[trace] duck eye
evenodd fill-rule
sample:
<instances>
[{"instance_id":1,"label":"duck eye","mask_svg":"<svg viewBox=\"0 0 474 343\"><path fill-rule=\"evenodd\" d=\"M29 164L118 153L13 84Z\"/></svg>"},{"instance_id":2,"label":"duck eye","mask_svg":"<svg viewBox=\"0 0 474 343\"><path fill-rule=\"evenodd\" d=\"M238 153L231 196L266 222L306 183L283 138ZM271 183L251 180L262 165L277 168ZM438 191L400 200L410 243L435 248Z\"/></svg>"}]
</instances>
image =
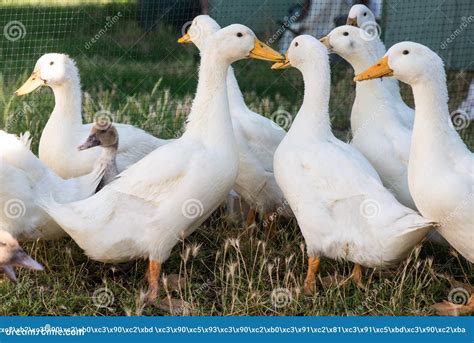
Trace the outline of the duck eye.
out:
<instances>
[{"instance_id":1,"label":"duck eye","mask_svg":"<svg viewBox=\"0 0 474 343\"><path fill-rule=\"evenodd\" d=\"M7 245L6 242L2 241L0 241L0 246L6 246Z\"/></svg>"},{"instance_id":2,"label":"duck eye","mask_svg":"<svg viewBox=\"0 0 474 343\"><path fill-rule=\"evenodd\" d=\"M48 64L51 65L55 64L54 63L54 61L52 61Z\"/></svg>"},{"instance_id":3,"label":"duck eye","mask_svg":"<svg viewBox=\"0 0 474 343\"><path fill-rule=\"evenodd\" d=\"M363 16L367 16L367 12L365 12L364 11Z\"/></svg>"},{"instance_id":4,"label":"duck eye","mask_svg":"<svg viewBox=\"0 0 474 343\"><path fill-rule=\"evenodd\" d=\"M295 42L295 47L298 47L299 43L297 42Z\"/></svg>"},{"instance_id":5,"label":"duck eye","mask_svg":"<svg viewBox=\"0 0 474 343\"><path fill-rule=\"evenodd\" d=\"M237 38L238 36L239 38L243 36L244 35L240 32L238 32L237 34Z\"/></svg>"},{"instance_id":6,"label":"duck eye","mask_svg":"<svg viewBox=\"0 0 474 343\"><path fill-rule=\"evenodd\" d=\"M343 33L344 36L348 36L350 34L347 32L348 31L344 32Z\"/></svg>"},{"instance_id":7,"label":"duck eye","mask_svg":"<svg viewBox=\"0 0 474 343\"><path fill-rule=\"evenodd\" d=\"M403 53L404 55L408 55L409 53L409 51L408 50L404 50Z\"/></svg>"}]
</instances>

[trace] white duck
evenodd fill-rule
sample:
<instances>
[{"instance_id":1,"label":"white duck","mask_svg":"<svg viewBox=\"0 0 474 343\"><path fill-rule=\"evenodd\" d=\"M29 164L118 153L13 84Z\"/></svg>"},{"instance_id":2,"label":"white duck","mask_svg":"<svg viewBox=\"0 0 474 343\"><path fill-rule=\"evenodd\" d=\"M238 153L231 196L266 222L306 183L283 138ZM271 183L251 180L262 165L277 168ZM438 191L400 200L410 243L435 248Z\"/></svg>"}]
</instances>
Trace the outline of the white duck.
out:
<instances>
[{"instance_id":1,"label":"white duck","mask_svg":"<svg viewBox=\"0 0 474 343\"><path fill-rule=\"evenodd\" d=\"M356 76L355 81L391 76L412 86L414 96L416 113L408 169L409 188L418 209L422 215L438 223L440 234L470 262L474 263L474 219L472 215L474 208L474 155L466 146L452 125L448 107L448 95L443 62L439 56L427 47L413 42L401 42L391 47L383 58L364 72Z\"/></svg>"},{"instance_id":2,"label":"white duck","mask_svg":"<svg viewBox=\"0 0 474 343\"><path fill-rule=\"evenodd\" d=\"M3 272L7 278L14 282L18 281L17 280L14 267L23 267L28 269L40 271L44 269L42 265L37 262L26 253L20 246L17 240L13 238L11 234L5 231L0 230L0 272Z\"/></svg>"},{"instance_id":3,"label":"white duck","mask_svg":"<svg viewBox=\"0 0 474 343\"><path fill-rule=\"evenodd\" d=\"M382 80L373 80L368 82L356 83L356 94L351 113L351 126L353 138L351 144L361 151L377 171L386 187L394 191L396 198L404 205L416 210L414 202L409 192L407 172L412 130L406 127L394 103L392 95L383 85ZM335 28L325 37L320 40L330 51L337 54L350 63L356 75L361 72L377 61L377 57L375 41L364 39L360 28L346 25Z\"/></svg>"},{"instance_id":4,"label":"white duck","mask_svg":"<svg viewBox=\"0 0 474 343\"><path fill-rule=\"evenodd\" d=\"M250 110L246 105L232 67L229 67L227 78L227 88L231 117L239 153L239 172L234 189L251 207L247 220L247 225L251 225L255 217L255 212L262 214L266 222L274 212L289 216L291 211L285 204L283 194L277 184L273 174L273 156L277 147L285 136L286 132L271 120ZM181 43L194 43L199 50L203 49L206 39L221 28L217 22L208 15L200 15L195 17L187 33L177 41Z\"/></svg>"},{"instance_id":5,"label":"white duck","mask_svg":"<svg viewBox=\"0 0 474 343\"><path fill-rule=\"evenodd\" d=\"M356 263L353 274L355 281L359 283L361 276L360 265L375 268L382 268L391 266L404 258L417 243L424 237L431 227L430 221L422 217L412 210L400 204L383 185L376 171L362 154L352 146L342 142L333 135L330 126L328 107L330 91L330 72L327 48L312 36L303 35L294 39L287 53L286 64L280 63L273 68L280 68L291 65L300 70L303 75L305 86L303 103L289 131L276 151L274 159L275 176L296 217L306 242L309 259L308 273L305 282L305 293L312 293L315 285L315 276L321 256L337 259L345 259Z\"/></svg>"},{"instance_id":6,"label":"white duck","mask_svg":"<svg viewBox=\"0 0 474 343\"><path fill-rule=\"evenodd\" d=\"M83 124L81 113L81 90L79 74L74 61L65 54L49 53L39 58L32 74L28 80L16 91L16 95L22 95L27 94L41 86L48 86L53 90L55 98L55 107L42 133L39 145L39 156L41 160L60 176L64 178L77 177L91 172L100 152L96 149L79 152L77 148L87 136L93 124ZM126 124L115 124L121 138L121 144L117 158L117 166L120 171L124 170L127 166L136 162L153 150L168 142L148 134L142 130Z\"/></svg>"},{"instance_id":7,"label":"white duck","mask_svg":"<svg viewBox=\"0 0 474 343\"><path fill-rule=\"evenodd\" d=\"M169 257L171 250L179 240L191 234L224 200L234 184L238 171L238 154L230 117L226 83L228 67L235 61L249 57L276 61L281 59L281 55L259 41L251 30L244 26L235 24L220 30L210 37L202 53L198 85L185 133L178 139L161 147L124 171L112 182L88 200L62 205L50 201L44 204L46 210L92 259L107 262L121 262L139 258L149 258L148 280L149 284L148 301L155 302L158 290L158 281L161 265Z\"/></svg>"},{"instance_id":8,"label":"white duck","mask_svg":"<svg viewBox=\"0 0 474 343\"><path fill-rule=\"evenodd\" d=\"M347 25L355 26L360 28L365 31L359 31L360 36L367 41L371 41L374 46L374 50L372 56L378 60L385 54L386 48L379 36L380 34L380 28L376 22L373 12L367 7L361 4L352 6L347 19ZM399 85L397 79L388 79L383 80L383 84L389 91L392 95L394 103L400 115L405 126L410 129L413 127L414 117L414 110L408 106L406 104L401 97Z\"/></svg>"},{"instance_id":9,"label":"white duck","mask_svg":"<svg viewBox=\"0 0 474 343\"><path fill-rule=\"evenodd\" d=\"M0 131L0 190L0 206L3 210L0 214L0 227L20 240L31 240L39 238L50 239L60 238L67 234L35 203L44 194L52 193L59 202L69 202L83 199L93 195L103 173L103 169L98 167L88 174L81 177L65 180L58 176L51 170L29 150L28 146L14 135Z\"/></svg>"}]
</instances>

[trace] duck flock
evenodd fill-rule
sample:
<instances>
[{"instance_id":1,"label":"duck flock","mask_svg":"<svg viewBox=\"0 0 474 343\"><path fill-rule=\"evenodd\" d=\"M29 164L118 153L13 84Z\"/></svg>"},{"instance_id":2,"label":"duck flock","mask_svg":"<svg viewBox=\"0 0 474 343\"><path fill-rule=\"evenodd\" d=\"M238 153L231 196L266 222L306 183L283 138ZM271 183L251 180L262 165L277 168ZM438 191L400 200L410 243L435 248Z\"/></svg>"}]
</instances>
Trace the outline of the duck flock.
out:
<instances>
[{"instance_id":1,"label":"duck flock","mask_svg":"<svg viewBox=\"0 0 474 343\"><path fill-rule=\"evenodd\" d=\"M42 86L49 86L54 91L55 107L41 135L38 158L30 150L31 140L27 132L19 137L0 130L0 207L0 268L9 279L16 280L14 267L20 266L36 270L44 268L20 248L18 241L57 239L69 235L92 260L119 263L141 258L149 260L147 301L154 304L157 300L161 267L176 244L191 234L235 191L249 206L246 225L252 224L257 215L273 224L275 215L296 219L306 243L308 266L304 287L305 294L313 294L318 268L323 257L354 262L352 277L356 283L362 283L362 268L388 268L397 264L426 236L438 244L449 244L470 262L474 263L474 157L458 135L450 120L445 70L442 59L426 46L408 41L397 43L387 51L378 36L368 39L362 28L365 20L374 20L373 14L363 4L352 7L347 25L335 28L326 37L299 36L293 39L285 55L280 54L259 40L247 26L235 24L222 28L208 15L197 16L179 43L193 43L200 51L199 81L184 133L180 138L169 140L157 138L136 127L98 119L92 124L82 124L80 78L75 62L65 54L47 53L38 60L31 76L16 92L18 96L27 94ZM288 132L246 106L231 64L246 57L273 62L272 69L297 68L304 78L304 100ZM331 130L328 107L331 87L329 54L337 54L350 63L355 72L356 95L351 114L352 141L348 144L336 138ZM414 111L402 101L397 79L411 86L415 102Z\"/></svg>"}]
</instances>

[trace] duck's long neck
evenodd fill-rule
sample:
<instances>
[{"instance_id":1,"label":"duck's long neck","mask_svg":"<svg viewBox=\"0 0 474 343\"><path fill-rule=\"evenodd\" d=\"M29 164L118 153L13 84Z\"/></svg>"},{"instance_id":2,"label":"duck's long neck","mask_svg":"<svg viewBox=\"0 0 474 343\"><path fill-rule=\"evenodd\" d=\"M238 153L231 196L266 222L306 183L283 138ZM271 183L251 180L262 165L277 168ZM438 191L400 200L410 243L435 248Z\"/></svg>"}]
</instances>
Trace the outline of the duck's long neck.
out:
<instances>
[{"instance_id":1,"label":"duck's long neck","mask_svg":"<svg viewBox=\"0 0 474 343\"><path fill-rule=\"evenodd\" d=\"M422 81L421 80L412 86L415 103L415 123L416 129L421 130L429 129L431 133L433 130L443 132L450 126L449 124L448 93L445 77L435 77L431 76Z\"/></svg>"},{"instance_id":2,"label":"duck's long neck","mask_svg":"<svg viewBox=\"0 0 474 343\"><path fill-rule=\"evenodd\" d=\"M238 82L235 76L235 71L231 65L228 70L227 79L227 83L228 99L230 108L232 113L232 109L237 108L248 108L244 100L243 95L238 84Z\"/></svg>"},{"instance_id":3,"label":"duck's long neck","mask_svg":"<svg viewBox=\"0 0 474 343\"><path fill-rule=\"evenodd\" d=\"M118 173L118 169L116 163L116 158L118 147L118 141L115 145L108 147L103 147L101 155L97 162L97 164L104 168L104 175L103 179L105 184L109 183Z\"/></svg>"},{"instance_id":4,"label":"duck's long neck","mask_svg":"<svg viewBox=\"0 0 474 343\"><path fill-rule=\"evenodd\" d=\"M442 140L443 136L448 137L455 133L455 129L449 123L450 119L449 115L448 100L448 95L444 70L428 75L423 79L412 85L415 104L414 140L420 137L428 138L432 136L433 140L431 143L436 144Z\"/></svg>"},{"instance_id":5,"label":"duck's long neck","mask_svg":"<svg viewBox=\"0 0 474 343\"><path fill-rule=\"evenodd\" d=\"M326 61L318 61L315 63L324 63L325 65L318 68L312 63L306 64L301 70L304 81L304 98L303 103L294 121L290 130L300 133L307 133L311 135L323 136L327 134L332 135L330 126L329 113L328 109L329 105L330 89L330 74L329 63Z\"/></svg>"},{"instance_id":6,"label":"duck's long neck","mask_svg":"<svg viewBox=\"0 0 474 343\"><path fill-rule=\"evenodd\" d=\"M73 78L60 85L56 85L52 87L55 98L55 106L48 123L53 123L57 125L78 126L82 125L81 106L81 96L80 81Z\"/></svg>"},{"instance_id":7,"label":"duck's long neck","mask_svg":"<svg viewBox=\"0 0 474 343\"><path fill-rule=\"evenodd\" d=\"M188 118L188 123L185 135L198 135L205 143L212 144L220 144L227 141L229 137L233 137L233 130L229 110L226 81L228 69L230 65L224 61L218 56L218 52L212 49L209 49L201 54L201 63L199 71L199 79L196 94L193 103L191 112Z\"/></svg>"}]
</instances>

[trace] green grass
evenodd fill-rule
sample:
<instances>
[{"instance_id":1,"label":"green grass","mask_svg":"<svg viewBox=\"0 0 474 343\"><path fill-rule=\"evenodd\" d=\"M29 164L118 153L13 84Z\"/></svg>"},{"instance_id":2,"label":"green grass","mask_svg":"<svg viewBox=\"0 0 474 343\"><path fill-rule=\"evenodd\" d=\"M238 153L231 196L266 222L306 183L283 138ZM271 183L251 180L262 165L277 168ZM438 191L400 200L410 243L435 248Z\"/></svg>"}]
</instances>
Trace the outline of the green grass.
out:
<instances>
[{"instance_id":1,"label":"green grass","mask_svg":"<svg viewBox=\"0 0 474 343\"><path fill-rule=\"evenodd\" d=\"M161 286L161 299L167 296L187 302L187 310L177 314L215 315L432 315L430 305L444 299L456 285L453 280L467 284L473 284L474 267L451 250L426 243L416 248L407 260L391 273L366 270L367 290L359 289L352 284L328 283L328 275L350 276L350 263L323 260L317 291L313 297L306 297L301 293L306 265L303 239L295 221L278 223L276 237L266 240L261 223L252 230L244 230L239 224L229 224L218 211L184 243L175 247L163 270L164 275L180 274L185 283L178 288L172 276L167 277L167 287ZM166 138L179 136L191 104L196 85L197 55L195 47L175 44L181 28L164 23L155 31L144 35L135 20L135 10L132 4L119 5L51 7L47 4L40 7L0 7L0 25L14 18L24 21L29 33L24 39L13 43L0 39L2 67L0 78L0 127L17 134L28 130L33 134L35 151L42 130L54 105L51 91L47 89L19 98L13 96L14 91L29 75L37 58L45 52L56 51L68 53L78 61L84 92L84 120L90 122L96 111L105 110L112 112L116 121L134 124L158 136ZM107 265L89 260L71 239L54 242L36 242L25 244L26 250L47 268L43 273L20 270L18 285L0 281L0 315L159 315L169 313L158 307L145 306L143 300L145 261L137 261L122 265ZM296 70L271 71L268 63L256 61L242 61L236 64L237 76L249 107L268 117L281 108L294 115L301 104L303 88L301 77ZM351 71L339 64L333 69L330 109L334 131L343 141L349 137L349 115L354 95ZM472 74L453 71L448 74L451 111L456 108L466 93ZM103 26L105 17L113 15L121 10L127 15L90 49L84 49L84 44ZM62 17L63 33L49 35L33 34L36 27L29 16L48 12L57 13L42 24L42 32L54 32L59 24L53 20ZM96 306L93 295L104 288L113 295L113 301L105 300L106 308ZM474 144L473 125L460 132L472 150ZM410 89L403 85L402 94L412 103ZM283 302L276 305L271 294L279 293Z\"/></svg>"}]
</instances>

